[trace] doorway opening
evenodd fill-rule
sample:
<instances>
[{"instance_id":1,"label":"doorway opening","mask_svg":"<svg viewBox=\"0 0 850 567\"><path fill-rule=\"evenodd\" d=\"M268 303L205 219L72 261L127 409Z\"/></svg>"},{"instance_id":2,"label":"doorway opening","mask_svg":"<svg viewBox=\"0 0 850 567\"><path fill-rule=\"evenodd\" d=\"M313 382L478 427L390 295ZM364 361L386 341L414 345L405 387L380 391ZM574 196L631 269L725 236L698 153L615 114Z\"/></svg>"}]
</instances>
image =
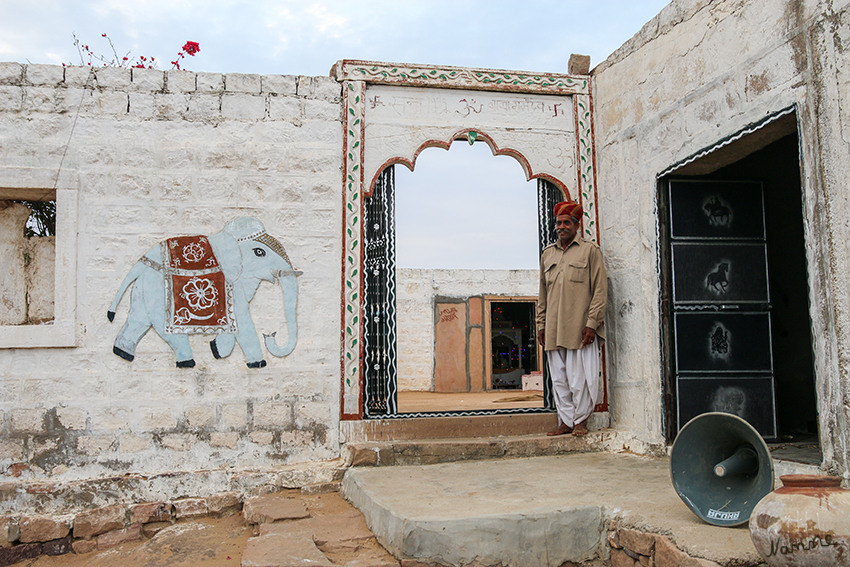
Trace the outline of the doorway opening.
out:
<instances>
[{"instance_id":1,"label":"doorway opening","mask_svg":"<svg viewBox=\"0 0 850 567\"><path fill-rule=\"evenodd\" d=\"M434 298L433 375L428 389L415 389L399 385L398 410L400 414L418 414L452 412L468 412L497 413L514 411L542 410L544 406L543 376L539 368L540 352L535 340L534 315L536 308L536 298L495 296L456 298L439 296ZM400 385L404 376L399 372Z\"/></svg>"},{"instance_id":2,"label":"doorway opening","mask_svg":"<svg viewBox=\"0 0 850 567\"><path fill-rule=\"evenodd\" d=\"M441 180L432 178L412 191L392 165L384 170L367 202L364 287L367 307L365 314L365 396L367 417L382 417L451 414L547 411L541 377L532 384L534 392L504 392L508 389L522 390L524 375L539 372L541 357L534 342L534 313L538 283L537 266L542 238L550 239L549 218L539 219L540 211L551 209L550 202L564 199L559 188L543 180L528 182L517 160L498 159L503 168L494 167L493 151L479 139L478 143L455 142L451 148L477 152L488 160L465 164L467 179L454 173ZM417 160L417 172L424 157L452 155L427 149ZM506 354L493 368L493 352ZM471 231L468 225L484 220ZM508 352L509 342L515 346L515 352ZM496 349L491 333L496 329ZM502 305L494 313L492 304Z\"/></svg>"},{"instance_id":3,"label":"doorway opening","mask_svg":"<svg viewBox=\"0 0 850 567\"><path fill-rule=\"evenodd\" d=\"M541 401L543 393L542 382L542 370L539 363L541 346L536 342L535 327L536 298L490 298L488 302L489 330L486 334L489 339L489 350L484 358L489 362L487 369L487 381L491 390L519 390L530 392L529 396L538 395Z\"/></svg>"},{"instance_id":4,"label":"doorway opening","mask_svg":"<svg viewBox=\"0 0 850 567\"><path fill-rule=\"evenodd\" d=\"M818 437L814 364L809 307L808 267L806 262L801 167L795 112L790 109L743 136L660 178L659 193L661 231L662 303L665 410L665 430L670 443L689 418L707 411L734 413L748 420L769 442L774 458L817 464L821 461Z\"/></svg>"}]
</instances>

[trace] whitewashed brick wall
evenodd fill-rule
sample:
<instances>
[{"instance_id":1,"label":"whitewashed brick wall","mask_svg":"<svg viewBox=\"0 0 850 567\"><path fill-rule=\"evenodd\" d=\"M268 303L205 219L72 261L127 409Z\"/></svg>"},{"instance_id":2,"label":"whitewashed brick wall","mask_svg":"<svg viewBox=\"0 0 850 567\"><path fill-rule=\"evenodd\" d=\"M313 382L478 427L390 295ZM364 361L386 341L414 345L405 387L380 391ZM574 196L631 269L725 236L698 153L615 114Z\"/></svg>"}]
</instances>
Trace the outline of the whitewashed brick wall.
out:
<instances>
[{"instance_id":1,"label":"whitewashed brick wall","mask_svg":"<svg viewBox=\"0 0 850 567\"><path fill-rule=\"evenodd\" d=\"M126 473L223 468L264 469L280 465L338 458L341 151L340 85L329 78L71 67L0 63L0 187L28 190L50 188L58 177L60 189L76 189L78 212L72 220L76 228L76 348L0 349L0 480L12 464L27 463L18 479L50 477L61 480ZM141 341L132 364L112 354L112 344L128 313L130 295L126 293L113 324L105 314L126 272L145 251L167 236L218 233L229 219L244 215L257 216L285 248L300 276L298 310L299 341L294 353L282 359L267 355L268 367L248 370L239 346L228 359L214 360L208 344L212 337L191 336L196 368L177 369L172 351L152 330ZM258 331L287 336L280 287L264 283L250 305Z\"/></svg>"},{"instance_id":2,"label":"whitewashed brick wall","mask_svg":"<svg viewBox=\"0 0 850 567\"><path fill-rule=\"evenodd\" d=\"M399 390L418 391L431 391L433 387L434 355L434 313L435 297L465 298L488 295L507 296L537 296L540 277L537 270L455 270L399 268L396 273L397 291L398 381Z\"/></svg>"},{"instance_id":3,"label":"whitewashed brick wall","mask_svg":"<svg viewBox=\"0 0 850 567\"><path fill-rule=\"evenodd\" d=\"M850 394L850 293L850 247L848 180L850 176L850 120L847 113L850 66L845 43L850 34L850 3L846 0L764 0L759 2L674 0L606 61L593 70L601 240L610 279L608 369L612 426L631 431L648 443L663 443L663 401L660 350L657 208L657 176L667 168L766 117L795 105L801 152L804 213L821 439L825 469L850 474L846 447L850 438L850 410L844 402Z\"/></svg>"}]
</instances>

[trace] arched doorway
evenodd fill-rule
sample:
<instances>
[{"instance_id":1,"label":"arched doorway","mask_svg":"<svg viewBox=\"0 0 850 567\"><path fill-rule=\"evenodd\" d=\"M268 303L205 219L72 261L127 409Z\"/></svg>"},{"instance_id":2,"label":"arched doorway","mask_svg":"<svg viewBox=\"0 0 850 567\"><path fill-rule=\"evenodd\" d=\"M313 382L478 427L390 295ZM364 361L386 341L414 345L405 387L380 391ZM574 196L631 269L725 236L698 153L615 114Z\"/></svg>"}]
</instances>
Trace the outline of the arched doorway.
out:
<instances>
[{"instance_id":1,"label":"arched doorway","mask_svg":"<svg viewBox=\"0 0 850 567\"><path fill-rule=\"evenodd\" d=\"M396 215L396 177L393 164L381 171L370 196L364 200L364 310L364 417L379 417L433 415L467 415L551 411L553 407L548 381L544 379L542 400L531 403L502 396L507 402L487 408L489 399L469 406L469 395L466 404L427 402L405 408L399 404L399 357L404 355L398 345L405 340L399 333L397 260ZM538 362L540 354L534 341L533 314L534 298L489 297L446 298L432 297L433 305L440 313L436 319L434 380L433 392L482 392L510 387L527 371L544 367ZM552 211L553 205L566 197L558 187L544 178L536 181L535 256L539 257L542 248L555 240ZM459 363L461 386L441 384L441 366ZM500 340L514 346L506 350L504 361L487 366L488 361L499 359L500 351L494 348ZM504 321L520 318L524 310L526 329L506 328ZM459 326L459 333L445 337L438 331L442 323ZM446 353L460 352L461 361ZM476 353L480 365L475 369ZM449 350L441 348L441 341Z\"/></svg>"},{"instance_id":2,"label":"arched doorway","mask_svg":"<svg viewBox=\"0 0 850 567\"><path fill-rule=\"evenodd\" d=\"M342 420L394 415L391 373L395 340L391 302L396 288L388 266L395 264L393 233L386 230L395 222L389 207L392 201L390 165L402 163L412 168L418 154L428 146L448 147L455 139L485 139L495 153L515 156L528 180L544 180L560 194L540 209L548 216L551 204L568 196L584 205L583 237L598 242L594 150L589 76L539 75L528 73L446 67L417 67L358 61L339 61L331 72L343 85L345 122L344 127L343 263L341 321L342 354L341 365L342 396L341 411ZM367 372L378 380L374 388L368 384ZM366 400L369 391L384 393ZM368 404L385 414L373 413Z\"/></svg>"}]
</instances>

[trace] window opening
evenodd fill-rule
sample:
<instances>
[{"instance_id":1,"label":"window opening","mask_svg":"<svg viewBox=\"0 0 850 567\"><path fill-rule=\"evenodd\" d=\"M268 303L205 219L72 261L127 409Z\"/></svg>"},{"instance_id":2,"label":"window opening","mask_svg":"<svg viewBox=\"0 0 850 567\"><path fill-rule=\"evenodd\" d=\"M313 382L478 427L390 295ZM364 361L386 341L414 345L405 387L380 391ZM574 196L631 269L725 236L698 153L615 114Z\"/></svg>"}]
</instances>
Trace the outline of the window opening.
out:
<instances>
[{"instance_id":1,"label":"window opening","mask_svg":"<svg viewBox=\"0 0 850 567\"><path fill-rule=\"evenodd\" d=\"M55 200L40 201L18 200L13 202L22 204L28 208L31 212L25 225L25 236L29 238L34 237L47 237L56 235L56 204Z\"/></svg>"},{"instance_id":2,"label":"window opening","mask_svg":"<svg viewBox=\"0 0 850 567\"><path fill-rule=\"evenodd\" d=\"M15 326L41 325L53 322L55 313L54 296L56 257L56 209L55 192L48 190L39 195L44 200L28 200L40 192L29 190L7 190L2 192L0 203L0 265L4 266L0 279L0 283L5 301L0 306L0 325Z\"/></svg>"}]
</instances>

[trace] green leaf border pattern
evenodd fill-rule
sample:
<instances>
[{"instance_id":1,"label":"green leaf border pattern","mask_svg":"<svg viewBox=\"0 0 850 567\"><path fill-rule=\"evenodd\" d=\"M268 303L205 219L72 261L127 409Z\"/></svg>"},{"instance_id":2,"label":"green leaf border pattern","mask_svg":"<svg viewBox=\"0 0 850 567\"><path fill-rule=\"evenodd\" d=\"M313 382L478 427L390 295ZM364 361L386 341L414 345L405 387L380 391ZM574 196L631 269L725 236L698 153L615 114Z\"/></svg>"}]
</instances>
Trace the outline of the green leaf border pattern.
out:
<instances>
[{"instance_id":1,"label":"green leaf border pattern","mask_svg":"<svg viewBox=\"0 0 850 567\"><path fill-rule=\"evenodd\" d=\"M365 110L365 81L345 81L343 86L345 94L345 159L344 220L345 226L343 251L346 257L343 268L345 284L343 288L343 325L344 329L343 350L343 410L345 414L357 414L360 410L360 355L359 348L361 328L361 306L360 297L361 277L360 273L362 252L361 247L361 212L363 145L362 141Z\"/></svg>"},{"instance_id":2,"label":"green leaf border pattern","mask_svg":"<svg viewBox=\"0 0 850 567\"><path fill-rule=\"evenodd\" d=\"M578 89L583 91L588 87L588 82L586 78L582 78L562 75L528 75L499 72L471 71L470 74L474 80L485 84L490 83L501 85L513 85L536 86L545 88L562 89Z\"/></svg>"},{"instance_id":3,"label":"green leaf border pattern","mask_svg":"<svg viewBox=\"0 0 850 567\"><path fill-rule=\"evenodd\" d=\"M501 71L458 68L408 67L374 64L346 66L343 71L345 78L352 81L378 82L385 84L425 84L429 86L455 88L481 88L487 90L517 90L527 92L555 92L563 94L590 94L589 78L584 76L558 75L540 75Z\"/></svg>"},{"instance_id":4,"label":"green leaf border pattern","mask_svg":"<svg viewBox=\"0 0 850 567\"><path fill-rule=\"evenodd\" d=\"M598 244L598 215L595 201L596 195L594 161L593 149L594 145L592 126L591 103L589 95L576 95L574 105L578 130L577 135L578 177L579 189L582 206L584 210L583 229L583 238Z\"/></svg>"}]
</instances>

